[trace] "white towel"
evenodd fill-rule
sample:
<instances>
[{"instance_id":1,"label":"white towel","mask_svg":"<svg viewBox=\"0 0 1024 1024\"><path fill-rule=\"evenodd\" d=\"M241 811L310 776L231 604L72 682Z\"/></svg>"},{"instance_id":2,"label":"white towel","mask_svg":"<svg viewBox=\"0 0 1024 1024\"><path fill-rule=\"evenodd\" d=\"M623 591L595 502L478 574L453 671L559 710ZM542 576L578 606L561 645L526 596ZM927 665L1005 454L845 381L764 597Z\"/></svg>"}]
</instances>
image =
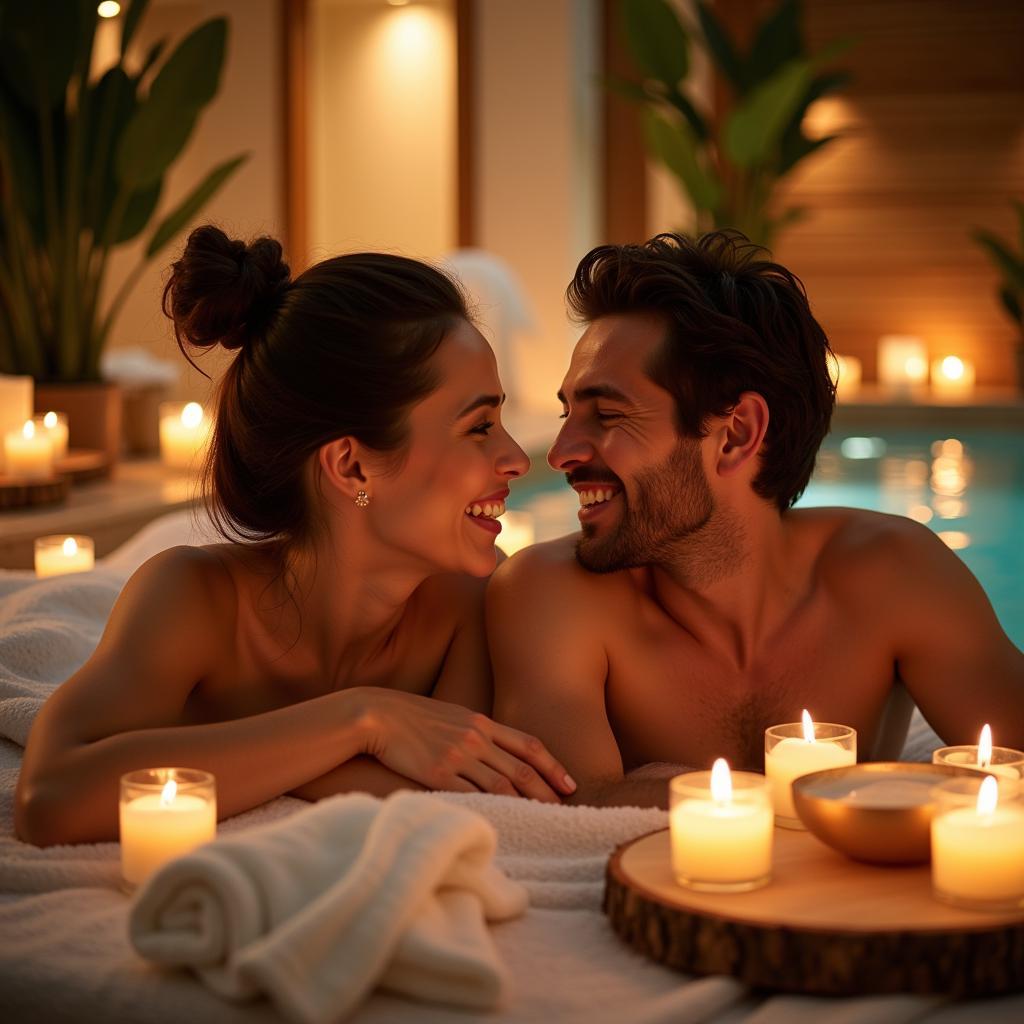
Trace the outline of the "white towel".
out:
<instances>
[{"instance_id":1,"label":"white towel","mask_svg":"<svg viewBox=\"0 0 1024 1024\"><path fill-rule=\"evenodd\" d=\"M140 890L130 916L130 935L137 952L158 964L192 967L216 993L238 999L266 992L290 1020L311 1024L345 1019L377 985L404 995L476 1009L493 1009L500 1004L506 985L505 973L484 923L519 917L527 903L526 891L492 865L497 840L493 827L478 815L425 794L398 792L383 802L362 794L334 797L275 824L217 840L162 867Z\"/></svg>"}]
</instances>

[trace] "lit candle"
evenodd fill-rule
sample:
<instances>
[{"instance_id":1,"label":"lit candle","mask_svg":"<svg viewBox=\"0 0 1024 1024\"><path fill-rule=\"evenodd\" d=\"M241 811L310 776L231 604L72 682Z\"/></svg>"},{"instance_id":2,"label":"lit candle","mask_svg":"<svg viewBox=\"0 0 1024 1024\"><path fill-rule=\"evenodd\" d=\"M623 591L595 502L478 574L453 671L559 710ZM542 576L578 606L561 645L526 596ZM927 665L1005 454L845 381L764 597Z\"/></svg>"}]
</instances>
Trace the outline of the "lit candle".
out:
<instances>
[{"instance_id":1,"label":"lit candle","mask_svg":"<svg viewBox=\"0 0 1024 1024\"><path fill-rule=\"evenodd\" d=\"M120 833L122 876L129 888L139 885L163 864L216 837L216 803L214 777L209 773L193 769L168 768L134 771L122 776L120 803Z\"/></svg>"},{"instance_id":2,"label":"lit candle","mask_svg":"<svg viewBox=\"0 0 1024 1024\"><path fill-rule=\"evenodd\" d=\"M972 361L953 355L949 355L931 362L931 383L933 392L943 397L958 398L968 398L973 391L975 382L975 368Z\"/></svg>"},{"instance_id":3,"label":"lit candle","mask_svg":"<svg viewBox=\"0 0 1024 1024\"><path fill-rule=\"evenodd\" d=\"M0 375L0 472L4 472L5 456L2 441L10 431L20 430L27 419L31 418L33 411L34 381L31 376L18 376Z\"/></svg>"},{"instance_id":4,"label":"lit candle","mask_svg":"<svg viewBox=\"0 0 1024 1024\"><path fill-rule=\"evenodd\" d=\"M67 456L69 427L66 414L51 411L42 416L33 417L33 423L37 435L44 435L50 438L53 448L53 456L55 460L61 460Z\"/></svg>"},{"instance_id":5,"label":"lit candle","mask_svg":"<svg viewBox=\"0 0 1024 1024\"><path fill-rule=\"evenodd\" d=\"M932 878L935 895L945 902L982 909L1014 909L1024 906L1024 809L1018 799L1019 787L988 775L982 778L957 778L936 787L936 806L931 825Z\"/></svg>"},{"instance_id":6,"label":"lit candle","mask_svg":"<svg viewBox=\"0 0 1024 1024\"><path fill-rule=\"evenodd\" d=\"M44 434L38 434L33 421L29 418L20 429L8 433L4 440L6 473L10 477L26 479L48 479L53 477L53 444L49 437Z\"/></svg>"},{"instance_id":7,"label":"lit candle","mask_svg":"<svg viewBox=\"0 0 1024 1024\"><path fill-rule=\"evenodd\" d=\"M934 764L948 764L964 767L1014 780L1024 778L1024 752L1010 748L993 746L992 731L987 722L982 728L977 745L954 746L941 748L933 751L932 760Z\"/></svg>"},{"instance_id":8,"label":"lit candle","mask_svg":"<svg viewBox=\"0 0 1024 1024\"><path fill-rule=\"evenodd\" d=\"M792 783L796 778L818 771L856 764L856 731L850 727L828 723L814 723L806 708L802 714L802 722L774 726L765 731L765 775L771 784L776 823L784 827L800 829L804 827L797 816L792 796Z\"/></svg>"},{"instance_id":9,"label":"lit candle","mask_svg":"<svg viewBox=\"0 0 1024 1024\"><path fill-rule=\"evenodd\" d=\"M711 772L690 772L673 778L670 784L670 829L673 873L681 885L704 891L748 891L766 884L770 878L773 831L773 817L768 783L762 775L744 772L730 773L727 762L717 759Z\"/></svg>"},{"instance_id":10,"label":"lit candle","mask_svg":"<svg viewBox=\"0 0 1024 1024\"><path fill-rule=\"evenodd\" d=\"M80 535L73 536L57 535L37 538L34 545L34 562L36 576L40 578L92 570L94 566L94 542L91 537Z\"/></svg>"},{"instance_id":11,"label":"lit candle","mask_svg":"<svg viewBox=\"0 0 1024 1024\"><path fill-rule=\"evenodd\" d=\"M897 335L887 335L879 339L878 360L878 379L883 386L898 390L908 390L924 384L928 376L927 350L923 341L916 337Z\"/></svg>"},{"instance_id":12,"label":"lit candle","mask_svg":"<svg viewBox=\"0 0 1024 1024\"><path fill-rule=\"evenodd\" d=\"M836 385L837 398L844 399L854 396L859 390L862 378L862 361L856 357L830 354L828 359L830 374Z\"/></svg>"},{"instance_id":13,"label":"lit candle","mask_svg":"<svg viewBox=\"0 0 1024 1024\"><path fill-rule=\"evenodd\" d=\"M162 458L165 465L175 468L192 468L197 457L209 439L211 424L199 402L190 402L183 405L179 403L161 403L159 428Z\"/></svg>"}]
</instances>

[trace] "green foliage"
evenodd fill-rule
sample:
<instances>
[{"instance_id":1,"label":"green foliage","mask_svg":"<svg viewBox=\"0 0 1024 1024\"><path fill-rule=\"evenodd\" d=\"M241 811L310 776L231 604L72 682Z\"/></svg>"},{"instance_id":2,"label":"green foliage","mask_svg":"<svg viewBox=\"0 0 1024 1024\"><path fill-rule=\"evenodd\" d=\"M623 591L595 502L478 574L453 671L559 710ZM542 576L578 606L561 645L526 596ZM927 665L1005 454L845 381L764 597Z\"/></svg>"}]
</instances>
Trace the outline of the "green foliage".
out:
<instances>
[{"instance_id":1,"label":"green foliage","mask_svg":"<svg viewBox=\"0 0 1024 1024\"><path fill-rule=\"evenodd\" d=\"M753 43L744 54L727 33L708 2L696 0L697 26L682 21L668 0L621 0L624 34L642 77L642 82L608 81L607 87L645 108L644 124L649 151L672 172L696 210L698 231L714 227L736 227L763 245L770 246L777 233L804 215L803 208L772 209L773 192L777 183L801 161L834 141L837 136L810 140L801 129L807 110L816 99L841 89L850 81L847 72L821 70L821 66L847 48L849 41L839 41L816 55L809 54L801 31L801 0L784 0L758 27ZM702 46L730 94L727 115L719 118L697 109L684 91L692 45Z\"/></svg>"},{"instance_id":2,"label":"green foliage","mask_svg":"<svg viewBox=\"0 0 1024 1024\"><path fill-rule=\"evenodd\" d=\"M1021 340L1024 344L1024 201L1012 200L1018 216L1018 239L1019 251L1015 251L1013 244L984 229L974 229L972 237L986 252L1002 276L997 289L997 297L1007 314L1021 332Z\"/></svg>"},{"instance_id":3,"label":"green foliage","mask_svg":"<svg viewBox=\"0 0 1024 1024\"><path fill-rule=\"evenodd\" d=\"M115 318L143 269L181 232L247 157L229 159L208 173L152 231L139 262L111 300L100 303L110 251L150 230L167 174L187 144L200 115L217 94L227 45L227 20L216 17L194 29L161 63L167 40L153 44L136 74L124 60L149 0L132 0L123 16L120 61L94 82L88 76L98 19L96 0L0 0L0 372L28 373L41 380L98 380L100 355Z\"/></svg>"}]
</instances>

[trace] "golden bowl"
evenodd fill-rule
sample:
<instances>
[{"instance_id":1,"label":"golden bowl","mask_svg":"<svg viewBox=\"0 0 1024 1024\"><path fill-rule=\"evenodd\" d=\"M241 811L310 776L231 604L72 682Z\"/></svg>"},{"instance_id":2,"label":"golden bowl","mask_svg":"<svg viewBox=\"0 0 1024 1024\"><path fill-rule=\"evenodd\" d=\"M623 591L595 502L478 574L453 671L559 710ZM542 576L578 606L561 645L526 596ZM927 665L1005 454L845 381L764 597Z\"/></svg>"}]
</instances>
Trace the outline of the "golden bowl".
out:
<instances>
[{"instance_id":1,"label":"golden bowl","mask_svg":"<svg viewBox=\"0 0 1024 1024\"><path fill-rule=\"evenodd\" d=\"M870 762L811 773L794 780L792 787L794 805L800 819L809 831L826 844L855 860L881 864L915 864L930 860L930 825L935 806L932 788L952 777L978 774L974 770L957 766L902 762Z\"/></svg>"}]
</instances>

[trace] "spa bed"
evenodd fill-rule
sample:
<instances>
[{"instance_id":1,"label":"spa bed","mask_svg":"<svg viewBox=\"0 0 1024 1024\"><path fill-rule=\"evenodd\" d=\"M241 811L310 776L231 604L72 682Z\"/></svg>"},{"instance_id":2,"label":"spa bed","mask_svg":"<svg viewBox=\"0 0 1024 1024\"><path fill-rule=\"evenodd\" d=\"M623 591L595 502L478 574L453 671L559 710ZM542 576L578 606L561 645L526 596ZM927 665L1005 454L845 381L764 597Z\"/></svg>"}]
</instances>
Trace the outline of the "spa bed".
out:
<instances>
[{"instance_id":1,"label":"spa bed","mask_svg":"<svg viewBox=\"0 0 1024 1024\"><path fill-rule=\"evenodd\" d=\"M127 939L128 898L118 890L118 849L115 843L38 850L13 838L13 795L27 731L43 700L88 656L98 639L112 603L128 575L150 555L173 544L203 542L205 530L184 513L176 513L150 525L89 574L36 581L29 573L0 572L0 1017L4 1022L119 1021L206 1024L283 1020L269 1002L229 1003L215 996L190 974L161 971L136 956ZM444 796L481 814L495 825L499 838L498 865L530 891L531 906L523 918L493 927L493 939L513 981L504 1009L484 1016L376 992L351 1019L360 1024L411 1022L462 1024L475 1020L522 1024L551 1021L584 1024L697 1024L795 1024L828 1020L848 1024L966 1024L981 1020L994 1024L1024 1021L1024 995L971 1003L903 996L835 1000L749 992L729 977L687 978L638 957L615 938L600 910L606 858L616 844L666 825L666 815L659 810L556 807L502 797L451 794ZM222 832L238 832L285 817L308 805L283 797L220 825ZM938 741L918 715L903 757L922 760Z\"/></svg>"}]
</instances>

